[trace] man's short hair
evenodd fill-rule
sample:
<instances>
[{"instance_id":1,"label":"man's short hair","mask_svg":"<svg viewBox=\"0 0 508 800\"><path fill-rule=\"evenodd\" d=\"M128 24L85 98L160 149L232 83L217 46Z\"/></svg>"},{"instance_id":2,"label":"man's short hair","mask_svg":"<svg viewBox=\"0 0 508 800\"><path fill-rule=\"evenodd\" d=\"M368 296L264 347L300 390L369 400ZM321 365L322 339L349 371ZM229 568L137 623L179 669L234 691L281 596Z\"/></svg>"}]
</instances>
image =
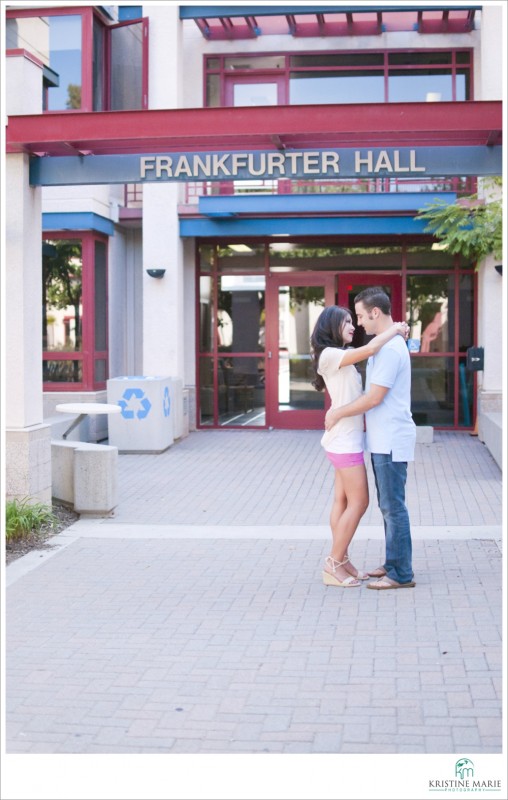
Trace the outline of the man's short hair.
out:
<instances>
[{"instance_id":1,"label":"man's short hair","mask_svg":"<svg viewBox=\"0 0 508 800\"><path fill-rule=\"evenodd\" d=\"M381 287L368 287L355 296L354 300L355 304L361 302L369 313L375 307L379 308L382 313L386 315L391 315L391 302L389 297Z\"/></svg>"}]
</instances>

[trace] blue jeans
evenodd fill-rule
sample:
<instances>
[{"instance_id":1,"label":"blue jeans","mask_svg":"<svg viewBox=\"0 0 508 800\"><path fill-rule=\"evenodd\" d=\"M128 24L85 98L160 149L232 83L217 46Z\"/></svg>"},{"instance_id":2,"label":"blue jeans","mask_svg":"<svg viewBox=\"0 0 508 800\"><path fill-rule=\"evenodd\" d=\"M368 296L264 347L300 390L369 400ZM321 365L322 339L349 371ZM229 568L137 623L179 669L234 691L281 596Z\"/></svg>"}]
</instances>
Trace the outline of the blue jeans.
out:
<instances>
[{"instance_id":1,"label":"blue jeans","mask_svg":"<svg viewBox=\"0 0 508 800\"><path fill-rule=\"evenodd\" d=\"M388 577L400 583L406 583L413 580L412 559L412 545L408 510L405 504L405 488L407 476L407 462L394 462L391 454L371 453L371 459L375 480L379 507L383 516L386 545L386 560L384 564Z\"/></svg>"}]
</instances>

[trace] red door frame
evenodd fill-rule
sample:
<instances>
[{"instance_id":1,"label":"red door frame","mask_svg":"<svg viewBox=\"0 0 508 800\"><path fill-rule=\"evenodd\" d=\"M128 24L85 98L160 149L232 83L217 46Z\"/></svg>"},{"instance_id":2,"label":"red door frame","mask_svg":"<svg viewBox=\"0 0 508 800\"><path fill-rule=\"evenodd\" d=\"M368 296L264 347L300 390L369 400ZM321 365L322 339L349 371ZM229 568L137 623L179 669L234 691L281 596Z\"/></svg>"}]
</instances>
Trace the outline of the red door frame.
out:
<instances>
[{"instance_id":1,"label":"red door frame","mask_svg":"<svg viewBox=\"0 0 508 800\"><path fill-rule=\"evenodd\" d=\"M402 306L402 277L400 272L395 273L381 274L379 272L371 273L362 272L360 273L342 273L338 275L338 304L343 306L348 307L348 297L349 287L353 285L360 285L366 288L370 286L381 286L386 285L390 286L391 292L392 316L395 321L402 321L405 310Z\"/></svg>"},{"instance_id":2,"label":"red door frame","mask_svg":"<svg viewBox=\"0 0 508 800\"><path fill-rule=\"evenodd\" d=\"M266 339L267 370L266 375L266 426L281 429L319 429L323 427L324 414L322 410L278 411L279 364L279 287L284 285L291 286L323 286L325 291L325 305L332 305L335 301L335 273L300 272L298 273L272 273L268 276L266 291L266 320L267 324Z\"/></svg>"}]
</instances>

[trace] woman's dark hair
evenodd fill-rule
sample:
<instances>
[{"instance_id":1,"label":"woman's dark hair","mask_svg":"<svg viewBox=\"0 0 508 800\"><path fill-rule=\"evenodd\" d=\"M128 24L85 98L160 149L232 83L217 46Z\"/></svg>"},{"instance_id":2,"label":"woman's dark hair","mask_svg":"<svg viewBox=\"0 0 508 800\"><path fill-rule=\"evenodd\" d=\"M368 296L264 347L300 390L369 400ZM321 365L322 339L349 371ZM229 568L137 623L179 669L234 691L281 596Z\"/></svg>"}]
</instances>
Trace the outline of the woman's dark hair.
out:
<instances>
[{"instance_id":1,"label":"woman's dark hair","mask_svg":"<svg viewBox=\"0 0 508 800\"><path fill-rule=\"evenodd\" d=\"M352 315L350 310L344 307L333 305L325 308L320 315L316 323L310 339L311 349L311 359L315 377L312 384L317 391L322 391L325 387L324 379L317 371L320 356L323 350L327 347L343 348L345 344L342 337L342 330L345 320Z\"/></svg>"}]
</instances>

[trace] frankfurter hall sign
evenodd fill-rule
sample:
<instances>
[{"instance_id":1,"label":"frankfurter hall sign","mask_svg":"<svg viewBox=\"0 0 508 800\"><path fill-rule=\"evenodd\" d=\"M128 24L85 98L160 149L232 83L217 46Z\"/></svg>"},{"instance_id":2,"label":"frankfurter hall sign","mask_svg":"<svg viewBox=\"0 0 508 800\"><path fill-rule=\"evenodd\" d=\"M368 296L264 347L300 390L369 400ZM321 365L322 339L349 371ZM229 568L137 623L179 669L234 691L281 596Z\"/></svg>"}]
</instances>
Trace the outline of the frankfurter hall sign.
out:
<instances>
[{"instance_id":1,"label":"frankfurter hall sign","mask_svg":"<svg viewBox=\"0 0 508 800\"><path fill-rule=\"evenodd\" d=\"M461 146L455 147L383 148L359 148L271 151L194 152L130 155L92 155L32 158L30 168L30 184L35 185L59 185L207 181L247 181L263 179L329 179L375 177L430 177L500 175L502 171L501 146Z\"/></svg>"}]
</instances>

